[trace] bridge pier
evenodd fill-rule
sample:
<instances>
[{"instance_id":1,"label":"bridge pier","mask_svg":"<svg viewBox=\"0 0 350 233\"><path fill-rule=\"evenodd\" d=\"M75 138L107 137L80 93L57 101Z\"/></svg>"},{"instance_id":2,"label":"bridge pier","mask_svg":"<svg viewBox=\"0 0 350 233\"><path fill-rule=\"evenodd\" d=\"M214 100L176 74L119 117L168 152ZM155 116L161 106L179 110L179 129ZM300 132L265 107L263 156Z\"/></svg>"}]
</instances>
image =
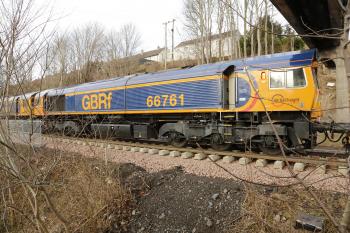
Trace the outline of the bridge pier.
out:
<instances>
[{"instance_id":1,"label":"bridge pier","mask_svg":"<svg viewBox=\"0 0 350 233\"><path fill-rule=\"evenodd\" d=\"M336 74L336 84L335 95L336 99L335 104L335 115L333 120L340 123L350 123L350 113L349 90L350 85L349 82L349 73L347 74L348 69L350 73L350 64L345 63L344 54L344 50L342 45L335 48L331 48L326 50L319 50L319 57L321 61L330 59L334 62Z\"/></svg>"},{"instance_id":2,"label":"bridge pier","mask_svg":"<svg viewBox=\"0 0 350 233\"><path fill-rule=\"evenodd\" d=\"M336 66L336 118L336 122L346 123L350 123L349 95L349 84L347 70L350 70L346 68L346 64L344 58L344 50L342 46L339 46L336 50L337 57L338 58L334 59Z\"/></svg>"}]
</instances>

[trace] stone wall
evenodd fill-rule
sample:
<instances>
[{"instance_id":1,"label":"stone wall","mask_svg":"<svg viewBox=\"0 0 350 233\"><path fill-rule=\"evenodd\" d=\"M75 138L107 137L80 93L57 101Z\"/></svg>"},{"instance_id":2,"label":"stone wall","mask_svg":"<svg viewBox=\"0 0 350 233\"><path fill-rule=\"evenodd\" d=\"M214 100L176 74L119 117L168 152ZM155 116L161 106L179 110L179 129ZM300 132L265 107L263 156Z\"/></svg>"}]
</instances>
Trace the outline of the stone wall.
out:
<instances>
[{"instance_id":1,"label":"stone wall","mask_svg":"<svg viewBox=\"0 0 350 233\"><path fill-rule=\"evenodd\" d=\"M320 90L320 95L321 107L323 111L322 117L321 119L322 121L331 122L331 121L336 119L336 110L334 109L336 106L336 85L335 87L336 79L336 73L335 69L327 68L326 66L322 65L318 68L318 75L317 73Z\"/></svg>"},{"instance_id":2,"label":"stone wall","mask_svg":"<svg viewBox=\"0 0 350 233\"><path fill-rule=\"evenodd\" d=\"M15 143L22 144L30 144L36 146L41 146L42 144L42 136L41 132L42 126L42 121L40 120L8 120L8 126L6 120L1 120L1 125L4 130L8 129L11 140Z\"/></svg>"}]
</instances>

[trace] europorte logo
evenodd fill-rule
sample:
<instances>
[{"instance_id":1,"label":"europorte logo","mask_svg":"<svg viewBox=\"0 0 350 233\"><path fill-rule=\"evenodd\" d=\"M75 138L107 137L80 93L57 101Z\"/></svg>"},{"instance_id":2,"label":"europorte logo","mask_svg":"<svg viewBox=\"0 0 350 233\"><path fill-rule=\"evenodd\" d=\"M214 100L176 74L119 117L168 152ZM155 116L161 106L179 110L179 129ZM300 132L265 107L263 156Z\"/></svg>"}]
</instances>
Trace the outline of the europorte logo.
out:
<instances>
[{"instance_id":1,"label":"europorte logo","mask_svg":"<svg viewBox=\"0 0 350 233\"><path fill-rule=\"evenodd\" d=\"M283 105L284 104L297 105L295 104L299 103L300 99L298 98L292 98L284 97L284 96L280 94L276 94L272 97L272 101L273 105L278 107Z\"/></svg>"}]
</instances>

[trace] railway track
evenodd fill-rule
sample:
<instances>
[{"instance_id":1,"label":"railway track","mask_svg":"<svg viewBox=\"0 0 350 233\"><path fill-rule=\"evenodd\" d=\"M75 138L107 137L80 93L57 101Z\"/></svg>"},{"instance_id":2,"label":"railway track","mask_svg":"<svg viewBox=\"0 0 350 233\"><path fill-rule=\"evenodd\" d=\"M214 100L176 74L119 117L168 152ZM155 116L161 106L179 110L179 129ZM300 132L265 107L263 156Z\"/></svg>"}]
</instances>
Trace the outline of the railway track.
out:
<instances>
[{"instance_id":1,"label":"railway track","mask_svg":"<svg viewBox=\"0 0 350 233\"><path fill-rule=\"evenodd\" d=\"M75 143L79 145L103 147L105 148L125 150L131 150L131 148L142 148L162 150L170 151L177 151L181 153L188 152L193 154L213 155L217 155L223 158L227 156L240 159L241 158L245 158L247 163L259 160L263 160L273 162L279 161L288 162L293 164L300 163L311 166L325 166L330 169L338 169L342 174L346 174L348 169L348 164L347 159L334 157L325 157L317 155L301 156L288 156L284 157L279 155L273 156L259 153L245 152L235 150L231 151L216 151L212 149L194 148L184 147L186 148L179 148L154 142L144 141L140 142L98 139L81 138L52 135L46 135L42 137L45 140L55 139L59 141Z\"/></svg>"}]
</instances>

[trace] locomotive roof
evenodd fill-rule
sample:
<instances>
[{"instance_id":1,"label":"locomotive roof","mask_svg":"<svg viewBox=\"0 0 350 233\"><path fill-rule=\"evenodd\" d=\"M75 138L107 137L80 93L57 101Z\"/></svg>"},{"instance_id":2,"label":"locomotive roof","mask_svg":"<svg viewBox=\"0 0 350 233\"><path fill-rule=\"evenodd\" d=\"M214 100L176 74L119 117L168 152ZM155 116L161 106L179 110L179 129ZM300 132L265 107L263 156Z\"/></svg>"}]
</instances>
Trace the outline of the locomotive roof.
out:
<instances>
[{"instance_id":1,"label":"locomotive roof","mask_svg":"<svg viewBox=\"0 0 350 233\"><path fill-rule=\"evenodd\" d=\"M39 92L29 92L31 93L27 93L17 96L21 98L19 99L28 99L33 95Z\"/></svg>"},{"instance_id":2,"label":"locomotive roof","mask_svg":"<svg viewBox=\"0 0 350 233\"><path fill-rule=\"evenodd\" d=\"M288 52L254 57L244 59L227 61L209 64L200 65L188 68L150 73L131 75L123 77L117 77L110 79L86 83L64 88L60 88L47 90L47 95L50 96L62 95L80 91L88 91L108 88L129 85L172 80L203 76L220 75L231 67L234 67L234 71L242 71L244 67L248 67L249 70L258 69L266 69L283 68L297 66L305 66L310 65L316 56L316 49L311 49L309 50Z\"/></svg>"},{"instance_id":3,"label":"locomotive roof","mask_svg":"<svg viewBox=\"0 0 350 233\"><path fill-rule=\"evenodd\" d=\"M288 67L297 66L303 66L310 65L315 57L316 53L315 49L282 53L261 56L248 58L244 59L227 61L209 64L199 65L188 69L184 69L171 71L159 72L151 74L145 74L134 77L127 82L128 85L133 84L138 84L176 79L187 78L202 76L207 76L221 74L230 67L234 66L234 70L242 70L246 65L250 70L255 69L268 69Z\"/></svg>"},{"instance_id":4,"label":"locomotive roof","mask_svg":"<svg viewBox=\"0 0 350 233\"><path fill-rule=\"evenodd\" d=\"M235 66L235 70L238 71L243 70L244 67L249 67L247 68L251 70L258 69L270 69L283 68L299 66L306 66L310 65L316 57L316 49L312 49L308 50L296 51L274 54L266 55L237 60L224 62L224 66L232 64Z\"/></svg>"}]
</instances>

